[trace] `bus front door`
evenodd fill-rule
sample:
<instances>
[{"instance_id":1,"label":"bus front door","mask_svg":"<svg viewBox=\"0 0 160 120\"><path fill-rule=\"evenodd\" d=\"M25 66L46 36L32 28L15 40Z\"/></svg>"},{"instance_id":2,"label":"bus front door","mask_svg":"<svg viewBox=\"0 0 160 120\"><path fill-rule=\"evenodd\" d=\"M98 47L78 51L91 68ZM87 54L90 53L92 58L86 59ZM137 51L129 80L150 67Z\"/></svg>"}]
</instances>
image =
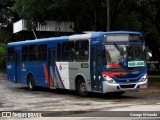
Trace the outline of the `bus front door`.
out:
<instances>
[{"instance_id":1,"label":"bus front door","mask_svg":"<svg viewBox=\"0 0 160 120\"><path fill-rule=\"evenodd\" d=\"M56 49L49 49L48 51L48 55L49 59L48 57L48 63L49 77L47 78L51 79L49 81L49 87L56 87L55 71L56 63Z\"/></svg>"},{"instance_id":2,"label":"bus front door","mask_svg":"<svg viewBox=\"0 0 160 120\"><path fill-rule=\"evenodd\" d=\"M96 46L92 46L92 50L91 54L92 52L91 63L91 82L92 90L95 91L100 91L101 87L100 81L101 79L101 69L100 54L100 47Z\"/></svg>"},{"instance_id":3,"label":"bus front door","mask_svg":"<svg viewBox=\"0 0 160 120\"><path fill-rule=\"evenodd\" d=\"M16 65L15 69L16 68L15 72L16 70L16 83L20 83L20 70L21 72L20 63L20 51L16 51L16 57L15 64L16 62L15 66Z\"/></svg>"}]
</instances>

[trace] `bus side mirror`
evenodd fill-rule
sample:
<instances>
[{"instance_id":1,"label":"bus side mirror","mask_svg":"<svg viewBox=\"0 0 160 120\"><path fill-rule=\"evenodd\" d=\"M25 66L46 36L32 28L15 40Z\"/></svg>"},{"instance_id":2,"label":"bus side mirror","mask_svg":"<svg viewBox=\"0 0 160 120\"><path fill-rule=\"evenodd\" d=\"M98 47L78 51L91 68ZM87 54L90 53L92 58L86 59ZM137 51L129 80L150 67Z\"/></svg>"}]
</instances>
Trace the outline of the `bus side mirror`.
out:
<instances>
[{"instance_id":1,"label":"bus side mirror","mask_svg":"<svg viewBox=\"0 0 160 120\"><path fill-rule=\"evenodd\" d=\"M149 50L148 55L151 59L152 55L151 50L150 52Z\"/></svg>"},{"instance_id":2,"label":"bus side mirror","mask_svg":"<svg viewBox=\"0 0 160 120\"><path fill-rule=\"evenodd\" d=\"M152 56L152 52L148 50L150 49L147 47L146 48L146 59L149 60Z\"/></svg>"}]
</instances>

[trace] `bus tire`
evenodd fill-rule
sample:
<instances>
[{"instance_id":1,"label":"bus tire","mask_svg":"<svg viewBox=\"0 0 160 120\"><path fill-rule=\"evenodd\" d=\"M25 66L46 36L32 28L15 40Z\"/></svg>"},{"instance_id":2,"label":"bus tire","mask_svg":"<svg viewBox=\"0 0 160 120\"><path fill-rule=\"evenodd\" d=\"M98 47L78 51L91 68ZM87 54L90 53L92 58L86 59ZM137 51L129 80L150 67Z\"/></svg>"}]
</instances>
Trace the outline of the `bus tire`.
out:
<instances>
[{"instance_id":1,"label":"bus tire","mask_svg":"<svg viewBox=\"0 0 160 120\"><path fill-rule=\"evenodd\" d=\"M81 78L77 81L76 88L77 92L80 96L84 97L88 96L88 92L86 90L86 84L84 79L82 78Z\"/></svg>"},{"instance_id":2,"label":"bus tire","mask_svg":"<svg viewBox=\"0 0 160 120\"><path fill-rule=\"evenodd\" d=\"M35 87L34 84L34 79L33 75L29 75L27 80L28 82L28 89L32 91L33 91Z\"/></svg>"}]
</instances>

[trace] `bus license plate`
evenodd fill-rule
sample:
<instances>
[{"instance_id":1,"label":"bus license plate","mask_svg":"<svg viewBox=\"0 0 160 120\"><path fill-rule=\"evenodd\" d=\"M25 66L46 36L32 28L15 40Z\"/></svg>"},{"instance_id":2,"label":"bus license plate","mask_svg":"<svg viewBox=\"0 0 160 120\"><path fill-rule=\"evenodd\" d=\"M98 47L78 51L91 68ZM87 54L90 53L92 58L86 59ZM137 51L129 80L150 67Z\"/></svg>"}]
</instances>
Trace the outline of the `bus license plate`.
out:
<instances>
[{"instance_id":1,"label":"bus license plate","mask_svg":"<svg viewBox=\"0 0 160 120\"><path fill-rule=\"evenodd\" d=\"M142 84L144 85L140 85L140 89L147 89L148 87L148 85L146 84Z\"/></svg>"}]
</instances>

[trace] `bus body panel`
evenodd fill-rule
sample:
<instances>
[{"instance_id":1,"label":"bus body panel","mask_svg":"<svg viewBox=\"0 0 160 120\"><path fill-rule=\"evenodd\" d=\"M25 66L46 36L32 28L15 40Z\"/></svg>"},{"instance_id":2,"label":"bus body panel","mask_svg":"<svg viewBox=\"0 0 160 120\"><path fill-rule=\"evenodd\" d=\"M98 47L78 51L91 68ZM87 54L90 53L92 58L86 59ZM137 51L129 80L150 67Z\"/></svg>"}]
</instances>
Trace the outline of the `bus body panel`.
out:
<instances>
[{"instance_id":1,"label":"bus body panel","mask_svg":"<svg viewBox=\"0 0 160 120\"><path fill-rule=\"evenodd\" d=\"M16 83L15 69L15 63L13 62L8 62L6 66L7 70L6 69L7 73L7 79L12 82Z\"/></svg>"},{"instance_id":2,"label":"bus body panel","mask_svg":"<svg viewBox=\"0 0 160 120\"><path fill-rule=\"evenodd\" d=\"M71 89L76 90L76 82L75 84L76 80L77 75L78 76L82 76L85 81L86 85L86 87L87 91L91 91L91 85L90 72L89 70L90 66L88 62L81 62L73 63L75 62L70 62L69 65L69 69L70 83Z\"/></svg>"},{"instance_id":3,"label":"bus body panel","mask_svg":"<svg viewBox=\"0 0 160 120\"><path fill-rule=\"evenodd\" d=\"M60 88L63 88L72 90L76 90L75 82L76 82L75 80L78 75L79 77L79 75L83 77L86 82L87 90L87 91L91 91L90 85L90 81L89 64L88 62L76 62L78 63L72 62L56 62L56 67L58 71L57 70L56 78L58 78L57 83L58 81L58 85L63 83L64 84L59 86L61 86L61 87L57 86ZM64 87L62 87L63 85Z\"/></svg>"},{"instance_id":4,"label":"bus body panel","mask_svg":"<svg viewBox=\"0 0 160 120\"><path fill-rule=\"evenodd\" d=\"M49 87L48 86L48 84L44 74L44 65L47 63L43 62L22 62L21 67L21 71L20 69L21 73L21 82L19 83L26 84L27 84L27 78L30 73L34 78L35 80L35 86Z\"/></svg>"}]
</instances>

